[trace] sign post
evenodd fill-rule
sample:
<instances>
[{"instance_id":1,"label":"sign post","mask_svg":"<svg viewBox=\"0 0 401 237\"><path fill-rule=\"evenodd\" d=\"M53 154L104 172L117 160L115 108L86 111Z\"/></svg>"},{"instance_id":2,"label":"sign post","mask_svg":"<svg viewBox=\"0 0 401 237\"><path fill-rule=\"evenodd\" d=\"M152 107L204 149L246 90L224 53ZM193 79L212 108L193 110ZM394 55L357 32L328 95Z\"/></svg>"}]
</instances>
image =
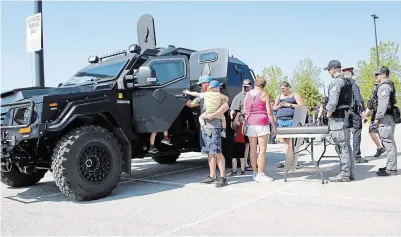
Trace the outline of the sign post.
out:
<instances>
[{"instance_id":1,"label":"sign post","mask_svg":"<svg viewBox=\"0 0 401 237\"><path fill-rule=\"evenodd\" d=\"M28 53L35 53L35 69L36 87L45 87L44 76L43 42L42 9L42 0L34 0L34 15L28 16L26 20L26 43L27 43L26 47Z\"/></svg>"}]
</instances>

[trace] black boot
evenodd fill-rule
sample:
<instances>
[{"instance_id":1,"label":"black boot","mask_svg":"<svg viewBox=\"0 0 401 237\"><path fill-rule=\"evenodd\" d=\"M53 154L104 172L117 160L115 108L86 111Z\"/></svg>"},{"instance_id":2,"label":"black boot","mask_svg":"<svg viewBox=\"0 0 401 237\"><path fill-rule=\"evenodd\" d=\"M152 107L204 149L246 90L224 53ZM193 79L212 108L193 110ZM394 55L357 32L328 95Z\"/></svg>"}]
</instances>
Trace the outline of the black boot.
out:
<instances>
[{"instance_id":1,"label":"black boot","mask_svg":"<svg viewBox=\"0 0 401 237\"><path fill-rule=\"evenodd\" d=\"M383 148L379 148L381 149L377 149L377 151L375 155L374 156L374 157L378 157L384 153L385 153L385 149Z\"/></svg>"}]
</instances>

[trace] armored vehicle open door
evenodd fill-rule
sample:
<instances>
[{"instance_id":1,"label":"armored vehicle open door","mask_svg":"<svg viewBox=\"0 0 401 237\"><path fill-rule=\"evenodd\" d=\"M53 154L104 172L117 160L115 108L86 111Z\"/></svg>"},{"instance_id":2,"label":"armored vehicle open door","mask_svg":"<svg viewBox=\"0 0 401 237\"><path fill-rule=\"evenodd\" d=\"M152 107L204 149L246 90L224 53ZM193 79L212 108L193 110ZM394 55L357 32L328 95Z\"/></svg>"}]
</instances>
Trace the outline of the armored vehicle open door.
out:
<instances>
[{"instance_id":1,"label":"armored vehicle open door","mask_svg":"<svg viewBox=\"0 0 401 237\"><path fill-rule=\"evenodd\" d=\"M224 48L215 48L215 49L193 52L190 58L190 73L191 87L196 88L196 83L201 75L210 75L214 80L218 80L221 84L221 92L229 97L231 101L242 89L242 83L244 79L249 79L253 81L254 77L251 75L251 71L245 63L236 58L229 55L229 50Z\"/></svg>"},{"instance_id":2,"label":"armored vehicle open door","mask_svg":"<svg viewBox=\"0 0 401 237\"><path fill-rule=\"evenodd\" d=\"M160 56L153 57L146 61L138 70L136 74L138 81L136 88L133 92L132 104L133 108L133 121L137 132L141 133L162 132L167 131L179 115L188 100L186 96L182 93L184 89L189 89L190 85L189 76L189 68L187 56Z\"/></svg>"}]
</instances>

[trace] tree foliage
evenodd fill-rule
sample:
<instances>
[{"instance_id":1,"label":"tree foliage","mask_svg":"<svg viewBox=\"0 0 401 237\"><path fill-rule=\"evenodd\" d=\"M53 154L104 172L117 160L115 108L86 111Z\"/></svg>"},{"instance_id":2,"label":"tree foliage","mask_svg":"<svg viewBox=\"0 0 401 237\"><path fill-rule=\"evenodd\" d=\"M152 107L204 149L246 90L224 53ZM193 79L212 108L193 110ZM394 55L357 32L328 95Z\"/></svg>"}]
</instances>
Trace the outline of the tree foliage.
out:
<instances>
[{"instance_id":1,"label":"tree foliage","mask_svg":"<svg viewBox=\"0 0 401 237\"><path fill-rule=\"evenodd\" d=\"M302 97L306 105L310 108L319 104L319 101L323 98L319 91L319 88L322 84L320 78L321 68L313 64L312 60L309 58L300 61L294 73L293 78L291 83L294 91L298 92Z\"/></svg>"},{"instance_id":2,"label":"tree foliage","mask_svg":"<svg viewBox=\"0 0 401 237\"><path fill-rule=\"evenodd\" d=\"M293 78L291 83L293 88L298 89L298 87L303 85L305 83L309 83L313 85L314 87L319 88L322 84L320 79L321 69L321 68L313 64L312 60L310 58L306 58L306 59L300 61L294 73Z\"/></svg>"},{"instance_id":3,"label":"tree foliage","mask_svg":"<svg viewBox=\"0 0 401 237\"><path fill-rule=\"evenodd\" d=\"M275 100L280 93L280 83L285 80L287 80L287 78L284 74L282 69L278 66L272 65L273 66L266 67L264 68L262 77L266 79L266 85L265 90L272 98L272 100Z\"/></svg>"},{"instance_id":4,"label":"tree foliage","mask_svg":"<svg viewBox=\"0 0 401 237\"><path fill-rule=\"evenodd\" d=\"M375 82L374 71L377 67L376 47L372 47L370 50L370 58L367 60L362 60L358 62L355 70L355 74L357 83L360 87L361 93L365 102L369 99ZM399 45L391 41L386 42L381 42L378 44L379 58L380 66L385 66L389 68L390 72L390 77L393 81L396 87L398 92L401 90L401 63L399 58L397 55L399 51ZM399 106L401 104L401 99L399 93L397 93L398 95L397 101Z\"/></svg>"}]
</instances>

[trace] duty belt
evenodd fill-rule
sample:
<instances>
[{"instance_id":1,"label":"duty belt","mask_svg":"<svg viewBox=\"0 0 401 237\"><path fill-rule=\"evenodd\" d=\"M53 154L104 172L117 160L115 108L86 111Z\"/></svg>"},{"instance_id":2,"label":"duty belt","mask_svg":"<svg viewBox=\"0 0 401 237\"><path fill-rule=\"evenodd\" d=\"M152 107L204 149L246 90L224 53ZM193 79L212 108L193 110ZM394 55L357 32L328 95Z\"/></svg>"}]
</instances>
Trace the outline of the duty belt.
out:
<instances>
[{"instance_id":1,"label":"duty belt","mask_svg":"<svg viewBox=\"0 0 401 237\"><path fill-rule=\"evenodd\" d=\"M336 111L332 113L332 116L330 117L341 118L345 118L345 112L349 110L348 108L342 108L340 109L336 109Z\"/></svg>"}]
</instances>

